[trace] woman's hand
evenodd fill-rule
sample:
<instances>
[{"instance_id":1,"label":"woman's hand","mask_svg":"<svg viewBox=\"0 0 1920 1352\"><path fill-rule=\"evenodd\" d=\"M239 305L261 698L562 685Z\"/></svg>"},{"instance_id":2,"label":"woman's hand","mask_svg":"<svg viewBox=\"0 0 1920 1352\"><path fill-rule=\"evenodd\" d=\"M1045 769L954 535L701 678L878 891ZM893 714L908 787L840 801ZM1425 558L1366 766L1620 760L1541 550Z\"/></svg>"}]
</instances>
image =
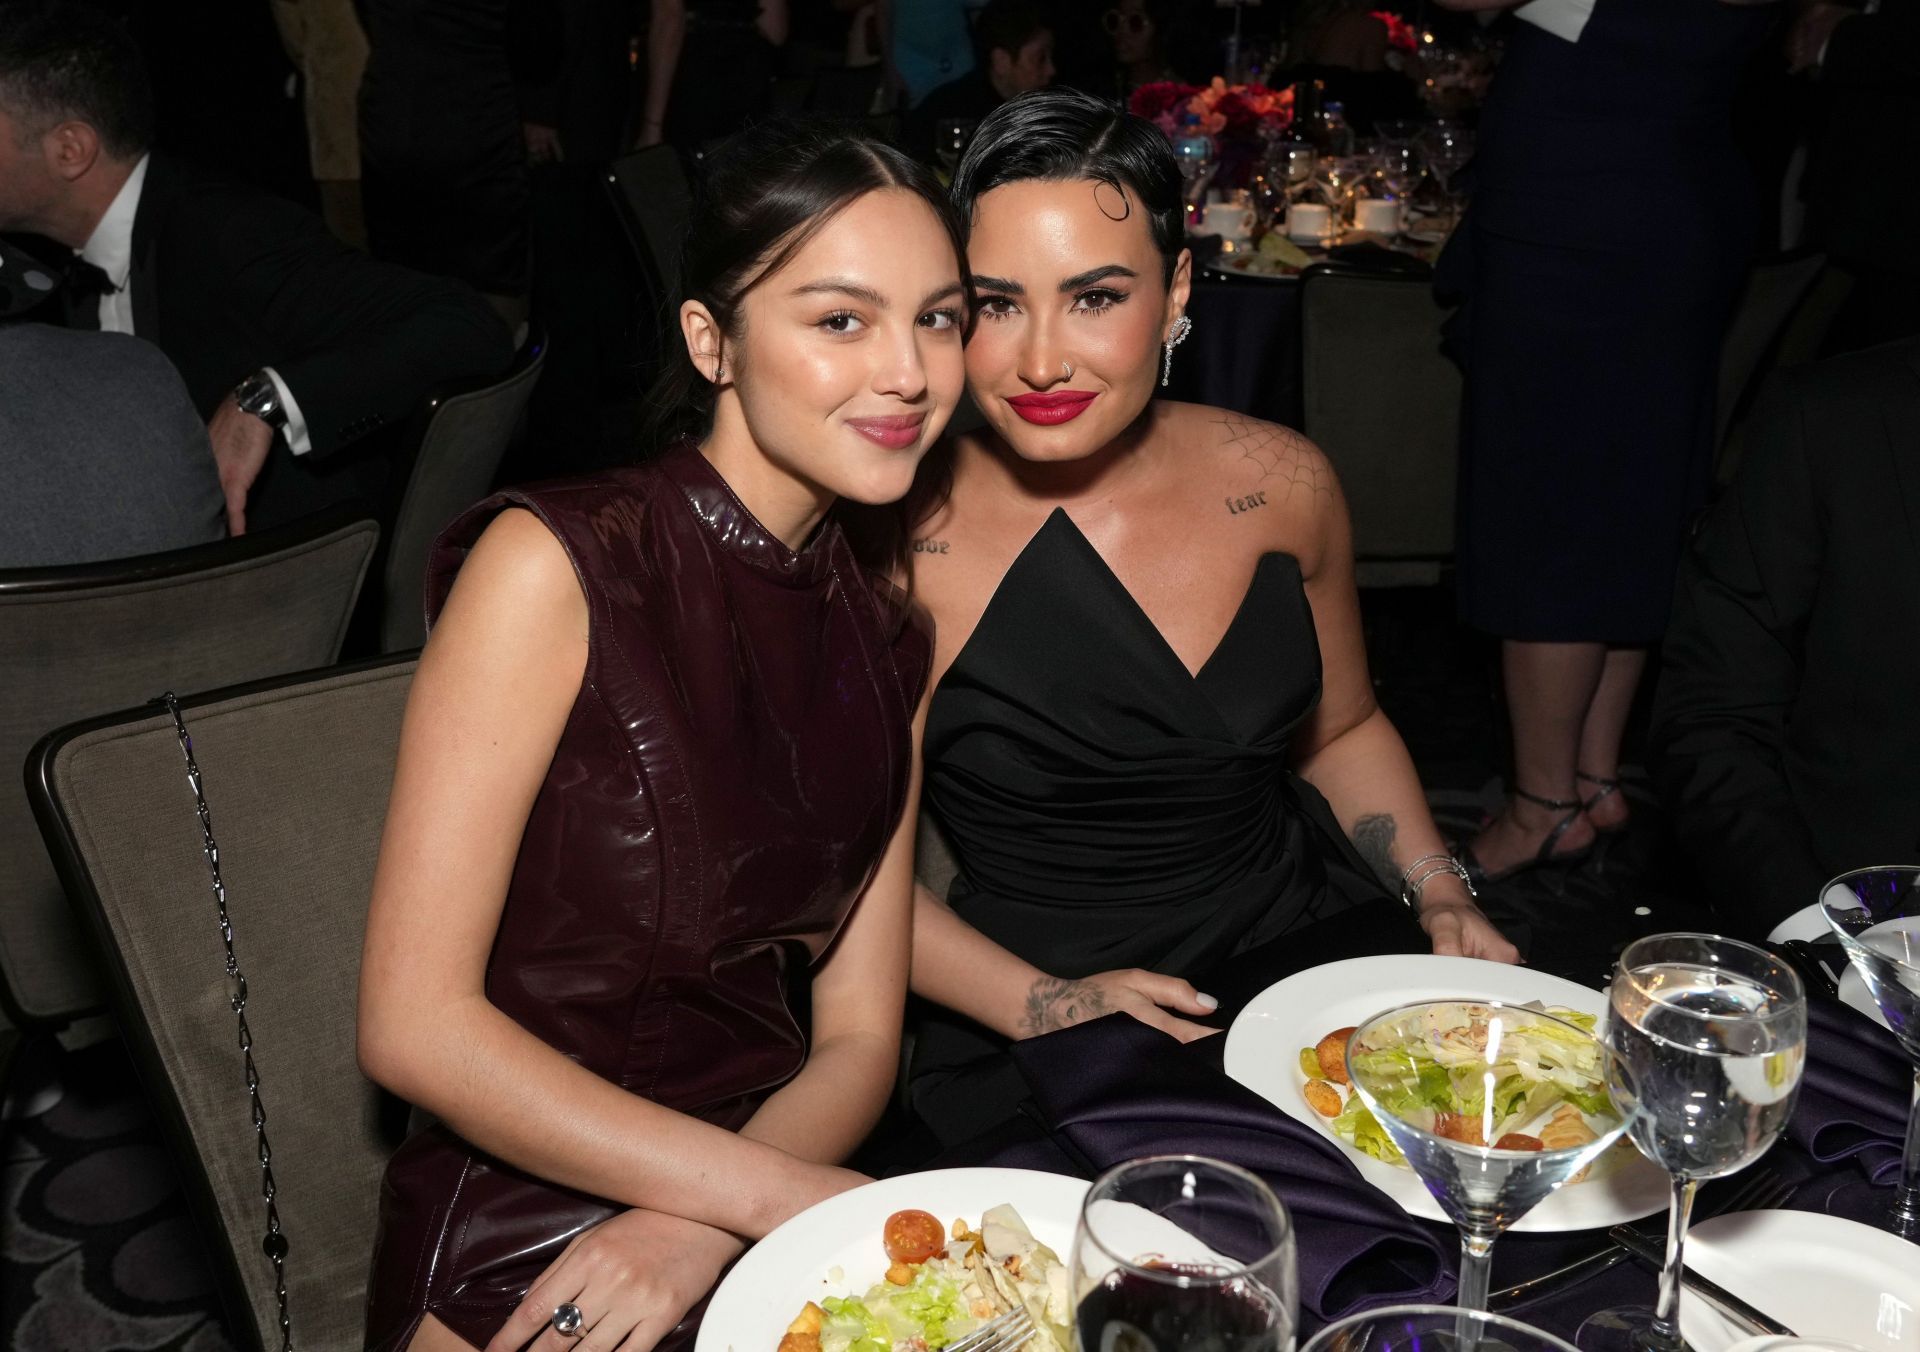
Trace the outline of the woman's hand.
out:
<instances>
[{"instance_id":1,"label":"woman's hand","mask_svg":"<svg viewBox=\"0 0 1920 1352\"><path fill-rule=\"evenodd\" d=\"M1125 1013L1186 1043L1219 1031L1168 1014L1167 1009L1201 1016L1218 1009L1218 1002L1179 978L1137 969L1123 969L1075 979L1044 976L1034 981L1027 995L1025 1011L1020 1023L1022 1037L1038 1036L1112 1013Z\"/></svg>"},{"instance_id":2,"label":"woman's hand","mask_svg":"<svg viewBox=\"0 0 1920 1352\"><path fill-rule=\"evenodd\" d=\"M535 1283L486 1347L486 1352L518 1352L532 1340L529 1352L649 1352L717 1281L726 1265L742 1250L743 1242L725 1231L657 1212L634 1208L577 1235ZM554 1310L564 1302L577 1306L583 1314L582 1332L566 1337L549 1326Z\"/></svg>"},{"instance_id":3,"label":"woman's hand","mask_svg":"<svg viewBox=\"0 0 1920 1352\"><path fill-rule=\"evenodd\" d=\"M1435 900L1422 905L1418 920L1432 942L1432 951L1437 955L1470 957L1511 964L1520 963L1520 955L1517 949L1470 900Z\"/></svg>"}]
</instances>

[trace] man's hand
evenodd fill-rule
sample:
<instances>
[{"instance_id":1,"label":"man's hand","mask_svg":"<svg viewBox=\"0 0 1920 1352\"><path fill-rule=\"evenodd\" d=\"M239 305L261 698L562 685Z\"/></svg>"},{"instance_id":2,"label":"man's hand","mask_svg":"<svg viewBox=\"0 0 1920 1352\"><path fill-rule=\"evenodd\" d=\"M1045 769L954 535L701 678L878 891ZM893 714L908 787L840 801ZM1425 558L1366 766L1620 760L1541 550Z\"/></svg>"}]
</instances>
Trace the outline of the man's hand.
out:
<instances>
[{"instance_id":1,"label":"man's hand","mask_svg":"<svg viewBox=\"0 0 1920 1352\"><path fill-rule=\"evenodd\" d=\"M1847 6L1818 0L1803 11L1792 27L1786 40L1786 51L1791 74L1817 67L1822 52L1838 24L1860 12Z\"/></svg>"},{"instance_id":2,"label":"man's hand","mask_svg":"<svg viewBox=\"0 0 1920 1352\"><path fill-rule=\"evenodd\" d=\"M238 537L246 532L246 502L248 494L264 465L274 437L274 429L262 419L239 409L234 396L230 394L218 407L209 423L208 430L225 500L229 533Z\"/></svg>"}]
</instances>

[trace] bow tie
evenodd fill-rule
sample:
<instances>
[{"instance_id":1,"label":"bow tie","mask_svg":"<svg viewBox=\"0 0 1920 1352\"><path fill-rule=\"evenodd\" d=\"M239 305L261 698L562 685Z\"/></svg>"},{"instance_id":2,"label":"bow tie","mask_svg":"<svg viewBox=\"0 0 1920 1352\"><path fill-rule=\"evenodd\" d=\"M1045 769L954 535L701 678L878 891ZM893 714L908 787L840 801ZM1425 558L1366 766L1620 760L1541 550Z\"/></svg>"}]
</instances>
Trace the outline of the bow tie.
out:
<instances>
[{"instance_id":1,"label":"bow tie","mask_svg":"<svg viewBox=\"0 0 1920 1352\"><path fill-rule=\"evenodd\" d=\"M115 284L103 269L76 254L68 265L66 276L66 287L74 297L95 299L118 292L121 288Z\"/></svg>"}]
</instances>

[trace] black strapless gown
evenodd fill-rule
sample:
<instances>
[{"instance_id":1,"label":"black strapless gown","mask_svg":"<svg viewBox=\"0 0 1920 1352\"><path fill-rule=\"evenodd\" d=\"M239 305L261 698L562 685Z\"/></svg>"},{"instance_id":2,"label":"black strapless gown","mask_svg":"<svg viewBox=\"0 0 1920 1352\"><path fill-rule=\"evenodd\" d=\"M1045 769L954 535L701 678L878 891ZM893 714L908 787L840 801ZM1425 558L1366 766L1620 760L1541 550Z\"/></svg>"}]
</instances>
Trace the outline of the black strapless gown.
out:
<instances>
[{"instance_id":1,"label":"black strapless gown","mask_svg":"<svg viewBox=\"0 0 1920 1352\"><path fill-rule=\"evenodd\" d=\"M1321 655L1297 560L1281 552L1264 555L1229 629L1196 675L1191 673L1066 513L1056 509L1011 566L932 698L925 736L925 797L960 866L948 902L972 926L1049 974L1071 978L1129 966L1192 977L1239 953L1383 892L1317 791L1288 771L1288 740L1319 701ZM959 1140L1002 1119L1023 1095L1000 1038L956 1015L925 1006L917 1020L911 1091L916 1109L944 1140Z\"/></svg>"}]
</instances>

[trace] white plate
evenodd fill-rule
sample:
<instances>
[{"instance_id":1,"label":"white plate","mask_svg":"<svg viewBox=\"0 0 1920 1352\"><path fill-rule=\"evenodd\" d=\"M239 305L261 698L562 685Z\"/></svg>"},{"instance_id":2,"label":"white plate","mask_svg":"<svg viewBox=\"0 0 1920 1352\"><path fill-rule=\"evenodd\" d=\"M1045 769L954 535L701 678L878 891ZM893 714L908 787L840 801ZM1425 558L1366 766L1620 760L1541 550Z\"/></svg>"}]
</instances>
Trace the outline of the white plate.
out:
<instances>
[{"instance_id":1,"label":"white plate","mask_svg":"<svg viewBox=\"0 0 1920 1352\"><path fill-rule=\"evenodd\" d=\"M1067 1260L1088 1182L1045 1172L997 1168L972 1168L922 1172L874 1182L827 1199L783 1223L750 1249L718 1286L699 1330L694 1352L775 1352L782 1335L807 1301L864 1291L882 1278L888 1263L881 1243L886 1217L908 1207L928 1211L948 1227L957 1217L977 1226L984 1210L1011 1202L1037 1239ZM829 1270L842 1271L842 1281L829 1281Z\"/></svg>"},{"instance_id":2,"label":"white plate","mask_svg":"<svg viewBox=\"0 0 1920 1352\"><path fill-rule=\"evenodd\" d=\"M1806 1211L1772 1210L1719 1216L1690 1228L1686 1246L1686 1265L1807 1338L1828 1338L1851 1343L1872 1352L1920 1352L1920 1249L1888 1232L1848 1220ZM1691 1293L1682 1293L1681 1335L1696 1352L1721 1352L1749 1335Z\"/></svg>"},{"instance_id":3,"label":"white plate","mask_svg":"<svg viewBox=\"0 0 1920 1352\"><path fill-rule=\"evenodd\" d=\"M1841 1002L1862 1013L1883 1028L1892 1031L1889 1020L1872 995L1858 969L1852 962L1848 961L1838 983L1837 996Z\"/></svg>"},{"instance_id":4,"label":"white plate","mask_svg":"<svg viewBox=\"0 0 1920 1352\"><path fill-rule=\"evenodd\" d=\"M1520 1003L1536 1001L1602 1017L1608 1003L1604 993L1530 969L1472 959L1426 955L1386 955L1334 962L1288 977L1260 994L1235 1019L1228 1032L1224 1055L1226 1073L1336 1144L1362 1176L1415 1216L1442 1221L1447 1217L1412 1170L1369 1157L1341 1140L1305 1100L1298 1054L1335 1029L1357 1025L1393 1006L1426 999L1489 999ZM1597 1179L1563 1187L1512 1226L1520 1232L1560 1232L1616 1225L1652 1214L1667 1207L1669 1191L1666 1175L1636 1153Z\"/></svg>"}]
</instances>

